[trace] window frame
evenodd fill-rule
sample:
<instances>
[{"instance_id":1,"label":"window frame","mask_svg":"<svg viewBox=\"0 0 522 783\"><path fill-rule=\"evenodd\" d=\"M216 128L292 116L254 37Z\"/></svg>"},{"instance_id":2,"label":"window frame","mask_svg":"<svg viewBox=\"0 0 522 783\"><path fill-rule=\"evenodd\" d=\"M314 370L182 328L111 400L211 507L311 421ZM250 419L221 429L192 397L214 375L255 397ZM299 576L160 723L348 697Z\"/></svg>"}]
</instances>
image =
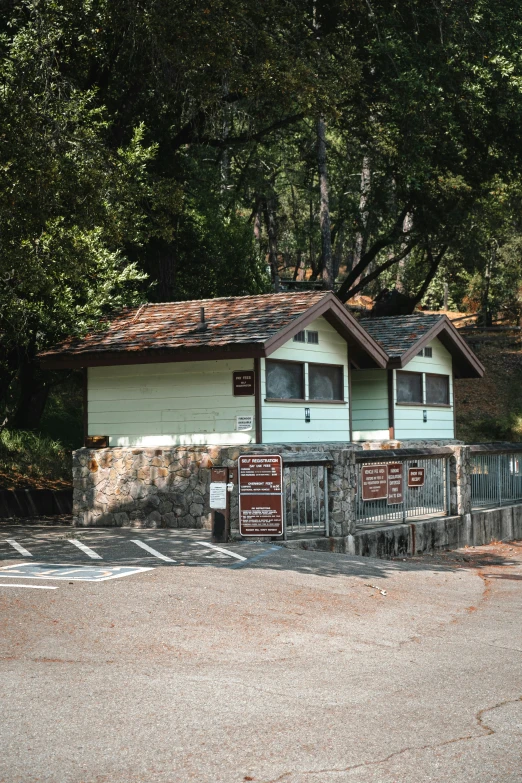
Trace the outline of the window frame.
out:
<instances>
[{"instance_id":1,"label":"window frame","mask_svg":"<svg viewBox=\"0 0 522 783\"><path fill-rule=\"evenodd\" d=\"M297 402L301 403L307 401L305 396L298 398L288 398L268 397L268 363L276 364L292 364L301 366L301 389L304 396L306 393L305 362L294 360L286 360L265 358L265 402L275 402L280 403Z\"/></svg>"},{"instance_id":2,"label":"window frame","mask_svg":"<svg viewBox=\"0 0 522 783\"><path fill-rule=\"evenodd\" d=\"M421 371L417 371L397 370L396 375L395 401L396 405L407 406L424 406L425 392L424 375L426 374ZM398 401L398 379L399 374L420 376L421 384L421 401L417 402L409 401Z\"/></svg>"},{"instance_id":3,"label":"window frame","mask_svg":"<svg viewBox=\"0 0 522 783\"><path fill-rule=\"evenodd\" d=\"M424 386L424 399L426 400L425 405L432 407L451 408L451 396L450 375L442 373L425 373L426 379ZM448 403L436 403L427 401L427 377L441 377L446 378L447 382L447 391Z\"/></svg>"},{"instance_id":4,"label":"window frame","mask_svg":"<svg viewBox=\"0 0 522 783\"><path fill-rule=\"evenodd\" d=\"M308 396L307 402L328 404L337 403L346 403L344 384L345 379L344 374L344 365L340 364L336 364L316 362L308 362L308 386L307 390ZM342 397L339 399L329 400L310 398L310 366L319 367L328 367L342 370L341 371L341 389Z\"/></svg>"},{"instance_id":5,"label":"window frame","mask_svg":"<svg viewBox=\"0 0 522 783\"><path fill-rule=\"evenodd\" d=\"M300 403L306 402L307 405L346 405L349 401L344 397L345 393L344 385L345 379L344 371L345 365L316 362L306 362L295 360L272 359L267 357L265 359L265 395L263 401L268 404L273 403L277 404ZM287 364L297 364L302 366L302 373L304 398L279 398L266 396L267 366L267 362ZM342 371L342 386L343 400L331 400L309 399L309 368L311 364L314 365L332 367L339 367Z\"/></svg>"}]
</instances>

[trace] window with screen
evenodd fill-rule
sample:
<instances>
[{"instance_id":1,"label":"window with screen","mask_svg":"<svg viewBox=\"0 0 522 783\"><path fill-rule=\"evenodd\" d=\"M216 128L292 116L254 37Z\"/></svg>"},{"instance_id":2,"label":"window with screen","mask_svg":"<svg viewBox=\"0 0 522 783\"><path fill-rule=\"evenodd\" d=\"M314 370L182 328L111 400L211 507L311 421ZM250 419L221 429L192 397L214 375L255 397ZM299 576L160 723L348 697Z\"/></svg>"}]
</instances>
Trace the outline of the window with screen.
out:
<instances>
[{"instance_id":1,"label":"window with screen","mask_svg":"<svg viewBox=\"0 0 522 783\"><path fill-rule=\"evenodd\" d=\"M319 344L319 333L316 331L307 331L307 342L310 344Z\"/></svg>"},{"instance_id":2,"label":"window with screen","mask_svg":"<svg viewBox=\"0 0 522 783\"><path fill-rule=\"evenodd\" d=\"M443 405L450 405L449 394L449 376L443 375L426 374L426 404Z\"/></svg>"},{"instance_id":3,"label":"window with screen","mask_svg":"<svg viewBox=\"0 0 522 783\"><path fill-rule=\"evenodd\" d=\"M424 350L424 356L431 359L433 354L432 347L426 347Z\"/></svg>"},{"instance_id":4,"label":"window with screen","mask_svg":"<svg viewBox=\"0 0 522 783\"><path fill-rule=\"evenodd\" d=\"M294 335L293 340L293 341L298 342L304 343L305 341L305 331L303 330Z\"/></svg>"},{"instance_id":5,"label":"window with screen","mask_svg":"<svg viewBox=\"0 0 522 783\"><path fill-rule=\"evenodd\" d=\"M343 401L343 369L341 366L309 364L308 374L309 380L309 396L310 400L332 400Z\"/></svg>"},{"instance_id":6,"label":"window with screen","mask_svg":"<svg viewBox=\"0 0 522 783\"><path fill-rule=\"evenodd\" d=\"M417 403L422 404L423 400L423 394L422 373L417 373L397 371L396 375L397 389L397 403Z\"/></svg>"},{"instance_id":7,"label":"window with screen","mask_svg":"<svg viewBox=\"0 0 522 783\"><path fill-rule=\"evenodd\" d=\"M272 361L266 360L266 394L267 398L276 399L304 399L304 365L296 362L288 362Z\"/></svg>"}]
</instances>

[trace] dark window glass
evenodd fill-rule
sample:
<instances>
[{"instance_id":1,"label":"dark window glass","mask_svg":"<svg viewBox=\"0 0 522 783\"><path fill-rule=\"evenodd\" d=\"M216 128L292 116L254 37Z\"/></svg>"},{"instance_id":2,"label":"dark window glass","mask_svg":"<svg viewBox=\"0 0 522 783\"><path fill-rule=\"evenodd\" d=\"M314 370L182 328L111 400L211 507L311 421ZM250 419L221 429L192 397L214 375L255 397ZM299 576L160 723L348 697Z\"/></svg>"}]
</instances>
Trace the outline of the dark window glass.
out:
<instances>
[{"instance_id":1,"label":"dark window glass","mask_svg":"<svg viewBox=\"0 0 522 783\"><path fill-rule=\"evenodd\" d=\"M424 349L424 353L425 357L432 358L432 347L427 347Z\"/></svg>"},{"instance_id":2,"label":"dark window glass","mask_svg":"<svg viewBox=\"0 0 522 783\"><path fill-rule=\"evenodd\" d=\"M343 400L343 368L337 366L309 364L309 398L312 400Z\"/></svg>"},{"instance_id":3,"label":"dark window glass","mask_svg":"<svg viewBox=\"0 0 522 783\"><path fill-rule=\"evenodd\" d=\"M305 341L305 332L304 330L295 334L292 340L296 342L300 342L304 343Z\"/></svg>"},{"instance_id":4,"label":"dark window glass","mask_svg":"<svg viewBox=\"0 0 522 783\"><path fill-rule=\"evenodd\" d=\"M397 402L410 403L422 403L422 373L397 372Z\"/></svg>"},{"instance_id":5,"label":"dark window glass","mask_svg":"<svg viewBox=\"0 0 522 783\"><path fill-rule=\"evenodd\" d=\"M298 363L275 362L267 360L266 365L266 392L267 398L284 399L304 399L304 379L303 365Z\"/></svg>"},{"instance_id":6,"label":"dark window glass","mask_svg":"<svg viewBox=\"0 0 522 783\"><path fill-rule=\"evenodd\" d=\"M317 331L308 331L307 334L307 340L309 344L319 344L319 335Z\"/></svg>"},{"instance_id":7,"label":"dark window glass","mask_svg":"<svg viewBox=\"0 0 522 783\"><path fill-rule=\"evenodd\" d=\"M449 404L449 376L439 375L426 375L426 404Z\"/></svg>"}]
</instances>

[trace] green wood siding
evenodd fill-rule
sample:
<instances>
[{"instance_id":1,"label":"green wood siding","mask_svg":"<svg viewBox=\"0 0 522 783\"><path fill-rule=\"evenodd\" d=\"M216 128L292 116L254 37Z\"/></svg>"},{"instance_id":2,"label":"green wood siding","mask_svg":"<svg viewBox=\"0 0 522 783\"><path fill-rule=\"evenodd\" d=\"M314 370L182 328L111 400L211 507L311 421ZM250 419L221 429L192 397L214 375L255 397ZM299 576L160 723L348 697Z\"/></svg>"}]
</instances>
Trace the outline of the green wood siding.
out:
<instances>
[{"instance_id":1,"label":"green wood siding","mask_svg":"<svg viewBox=\"0 0 522 783\"><path fill-rule=\"evenodd\" d=\"M88 368L88 435L110 435L110 446L155 446L217 444L246 444L255 441L255 396L233 397L232 372L236 370L253 370L253 360L234 360L230 361L206 361ZM254 415L253 430L245 432L236 432L236 416Z\"/></svg>"},{"instance_id":2,"label":"green wood siding","mask_svg":"<svg viewBox=\"0 0 522 783\"><path fill-rule=\"evenodd\" d=\"M261 388L263 443L300 442L345 442L350 441L348 400L349 396L348 379L347 345L344 339L322 316L305 329L319 332L319 344L297 343L292 339L272 354L269 358L274 359L338 365L343 365L344 389L344 404L323 404L317 401L292 403L279 403L275 401L266 401L266 387L265 360L261 360ZM311 407L311 422L305 423L304 407ZM305 387L307 380L305 367Z\"/></svg>"},{"instance_id":3,"label":"green wood siding","mask_svg":"<svg viewBox=\"0 0 522 783\"><path fill-rule=\"evenodd\" d=\"M440 374L449 376L449 391L450 407L431 406L426 404L420 406L398 405L395 401L395 436L398 440L427 439L454 439L453 385L452 368L452 356L436 337L429 345L432 349L432 357L418 356L410 361L404 369L405 371ZM394 402L396 399L396 374L394 370ZM423 422L423 410L427 410L427 422Z\"/></svg>"},{"instance_id":4,"label":"green wood siding","mask_svg":"<svg viewBox=\"0 0 522 783\"><path fill-rule=\"evenodd\" d=\"M381 440L390 438L389 437L387 370L371 369L369 370L352 370L351 376L352 382L352 428L354 441Z\"/></svg>"}]
</instances>

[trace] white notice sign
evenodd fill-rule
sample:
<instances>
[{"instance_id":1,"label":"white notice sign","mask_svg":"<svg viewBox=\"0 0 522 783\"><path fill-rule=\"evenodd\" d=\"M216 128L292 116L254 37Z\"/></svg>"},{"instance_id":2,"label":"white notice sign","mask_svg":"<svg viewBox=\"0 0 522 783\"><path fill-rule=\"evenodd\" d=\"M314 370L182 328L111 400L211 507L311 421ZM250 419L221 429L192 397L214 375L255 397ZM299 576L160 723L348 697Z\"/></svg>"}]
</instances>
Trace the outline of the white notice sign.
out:
<instances>
[{"instance_id":1,"label":"white notice sign","mask_svg":"<svg viewBox=\"0 0 522 783\"><path fill-rule=\"evenodd\" d=\"M227 484L223 482L210 482L210 499L209 504L211 509L222 510L226 509L227 495Z\"/></svg>"},{"instance_id":2,"label":"white notice sign","mask_svg":"<svg viewBox=\"0 0 522 783\"><path fill-rule=\"evenodd\" d=\"M236 416L236 431L248 431L252 430L253 426L253 415L247 415L245 416Z\"/></svg>"}]
</instances>

